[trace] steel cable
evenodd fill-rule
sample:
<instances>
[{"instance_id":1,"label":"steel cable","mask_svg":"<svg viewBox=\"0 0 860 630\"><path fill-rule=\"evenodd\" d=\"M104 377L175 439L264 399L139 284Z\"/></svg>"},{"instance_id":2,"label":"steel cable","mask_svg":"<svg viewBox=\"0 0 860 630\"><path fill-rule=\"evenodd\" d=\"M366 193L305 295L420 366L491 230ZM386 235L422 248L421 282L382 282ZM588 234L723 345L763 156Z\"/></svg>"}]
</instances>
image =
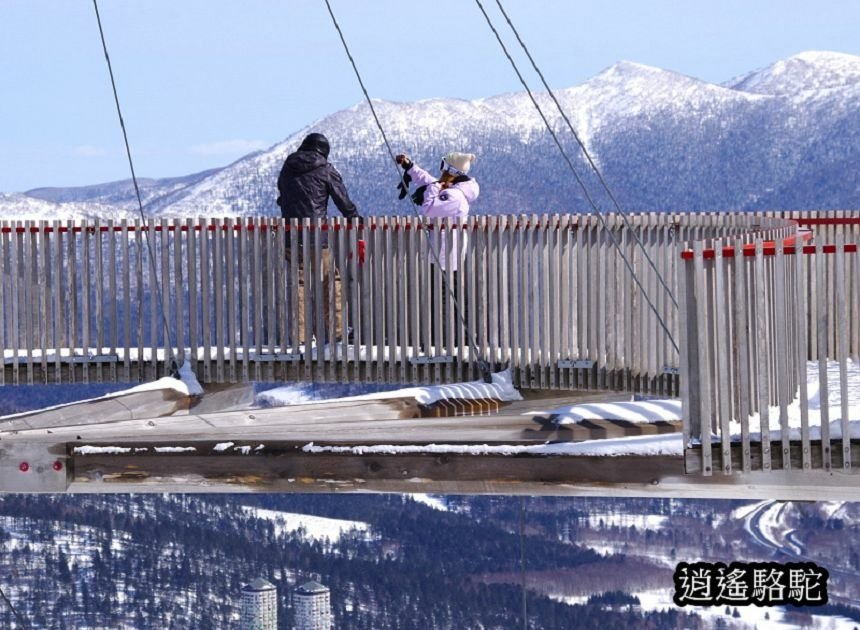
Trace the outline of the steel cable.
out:
<instances>
[{"instance_id":1,"label":"steel cable","mask_svg":"<svg viewBox=\"0 0 860 630\"><path fill-rule=\"evenodd\" d=\"M582 190L585 197L601 225L605 229L634 281L640 290L644 299L654 314L660 326L664 331L675 350L680 354L680 349L671 332L637 276L629 259L623 252L616 236L608 227L604 216L594 201L555 132L522 75L489 16L486 12L480 0L475 0L489 27L495 36L498 42L550 134Z\"/></svg>"},{"instance_id":2,"label":"steel cable","mask_svg":"<svg viewBox=\"0 0 860 630\"><path fill-rule=\"evenodd\" d=\"M526 564L525 543L525 528L524 499L521 494L519 497L519 532L520 554L520 573L522 602L521 603L522 607L523 625L524 630L528 630L528 618Z\"/></svg>"},{"instance_id":3,"label":"steel cable","mask_svg":"<svg viewBox=\"0 0 860 630\"><path fill-rule=\"evenodd\" d=\"M333 24L339 35L341 42L372 113L375 123L381 134L392 162L404 187L409 188L404 175L397 163L396 158L360 73L329 1L324 0ZM468 336L470 348L476 358L476 362L483 379L487 383L492 383L492 377L488 362L482 359L478 349L477 336L475 332L471 331L458 300L447 279L447 273L442 272L441 277L445 291L452 301L455 307L455 311L462 325ZM428 238L428 248L432 254L435 263L439 265L439 253L433 240L429 238L430 228L424 221L413 205L410 205L411 210L423 227L422 231Z\"/></svg>"},{"instance_id":4,"label":"steel cable","mask_svg":"<svg viewBox=\"0 0 860 630\"><path fill-rule=\"evenodd\" d=\"M0 586L0 596L6 604L23 628L28 629L32 627L27 621L16 609L12 603L8 598L2 588Z\"/></svg>"},{"instance_id":5,"label":"steel cable","mask_svg":"<svg viewBox=\"0 0 860 630\"><path fill-rule=\"evenodd\" d=\"M134 188L138 205L138 209L142 222L146 223L140 191L134 168L128 137L121 110L112 66L109 56L106 41L98 7L97 0L93 0L102 46L109 73L114 99L123 137ZM172 375L178 378L179 366L177 362L177 355L182 352L184 362L184 349L180 349L177 341L175 354L170 341L175 340L172 336L165 309L155 261L155 254L151 240L149 226L146 226L145 234L150 261L151 271L156 291L156 296L161 313L165 336L165 342L169 345L167 350L170 354L170 370ZM153 340L153 348L157 341Z\"/></svg>"},{"instance_id":6,"label":"steel cable","mask_svg":"<svg viewBox=\"0 0 860 630\"><path fill-rule=\"evenodd\" d=\"M588 162L625 224L630 230L636 242L642 250L643 255L656 274L659 281L662 285L677 310L678 303L674 294L663 278L638 235L632 228L618 202L586 147L575 130L569 118L547 82L528 49L501 3L501 0L496 0L497 5L508 24L548 93Z\"/></svg>"}]
</instances>

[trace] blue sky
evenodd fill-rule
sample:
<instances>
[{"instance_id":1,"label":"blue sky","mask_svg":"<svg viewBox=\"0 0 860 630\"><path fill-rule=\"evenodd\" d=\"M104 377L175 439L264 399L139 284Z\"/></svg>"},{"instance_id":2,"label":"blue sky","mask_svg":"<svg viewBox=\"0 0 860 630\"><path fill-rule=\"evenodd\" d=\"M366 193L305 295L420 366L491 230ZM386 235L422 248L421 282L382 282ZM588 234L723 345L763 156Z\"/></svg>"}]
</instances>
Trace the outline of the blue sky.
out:
<instances>
[{"instance_id":1,"label":"blue sky","mask_svg":"<svg viewBox=\"0 0 860 630\"><path fill-rule=\"evenodd\" d=\"M363 97L322 0L98 0L137 173L146 177L180 176L229 163L255 149L271 146L312 121L359 102ZM501 0L553 89L575 86L622 59L660 67L717 83L806 50L825 50L860 55L860 2L845 0L721 0L717 2L667 0ZM0 4L0 192L24 191L33 187L87 185L128 178L129 171L91 0L3 0ZM330 0L372 97L403 101L435 97L480 98L522 89L474 1ZM503 26L495 0L481 0L500 30Z\"/></svg>"}]
</instances>

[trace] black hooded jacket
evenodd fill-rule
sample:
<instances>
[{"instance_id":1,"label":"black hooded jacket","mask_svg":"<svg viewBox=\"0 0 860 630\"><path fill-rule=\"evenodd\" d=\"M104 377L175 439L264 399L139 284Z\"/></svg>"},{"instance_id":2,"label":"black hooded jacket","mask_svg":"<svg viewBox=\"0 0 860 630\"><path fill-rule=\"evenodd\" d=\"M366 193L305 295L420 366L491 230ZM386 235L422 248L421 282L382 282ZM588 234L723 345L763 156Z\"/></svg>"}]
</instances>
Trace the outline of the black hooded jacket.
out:
<instances>
[{"instance_id":1,"label":"black hooded jacket","mask_svg":"<svg viewBox=\"0 0 860 630\"><path fill-rule=\"evenodd\" d=\"M320 152L309 150L299 150L289 155L285 161L278 179L279 196L277 202L281 209L282 216L287 219L319 218L324 219L327 215L327 205L330 196L340 212L345 218L354 219L361 217L350 199L340 174Z\"/></svg>"}]
</instances>

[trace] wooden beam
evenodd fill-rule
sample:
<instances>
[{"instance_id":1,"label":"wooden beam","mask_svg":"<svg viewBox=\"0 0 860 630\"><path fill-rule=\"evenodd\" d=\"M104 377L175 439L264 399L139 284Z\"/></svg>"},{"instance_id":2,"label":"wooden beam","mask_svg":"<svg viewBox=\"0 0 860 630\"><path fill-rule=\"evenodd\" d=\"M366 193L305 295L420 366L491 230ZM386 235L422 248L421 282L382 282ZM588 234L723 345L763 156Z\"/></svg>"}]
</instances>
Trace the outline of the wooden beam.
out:
<instances>
[{"instance_id":1,"label":"wooden beam","mask_svg":"<svg viewBox=\"0 0 860 630\"><path fill-rule=\"evenodd\" d=\"M860 499L860 475L827 475L820 472L779 471L705 477L684 474L681 456L636 456L602 457L517 455L415 454L410 455L305 453L297 444L267 445L262 454L237 454L229 451L219 455L123 455L99 454L73 457L69 488L71 492L407 492L557 495L783 499L787 500Z\"/></svg>"}]
</instances>

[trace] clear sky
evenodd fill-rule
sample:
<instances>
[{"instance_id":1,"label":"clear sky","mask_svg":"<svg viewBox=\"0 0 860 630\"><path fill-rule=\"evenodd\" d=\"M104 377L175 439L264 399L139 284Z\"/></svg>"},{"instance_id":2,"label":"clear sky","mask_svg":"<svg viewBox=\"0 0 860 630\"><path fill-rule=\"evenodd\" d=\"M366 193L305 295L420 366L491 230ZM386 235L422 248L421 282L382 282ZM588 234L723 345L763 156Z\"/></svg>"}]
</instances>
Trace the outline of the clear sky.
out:
<instances>
[{"instance_id":1,"label":"clear sky","mask_svg":"<svg viewBox=\"0 0 860 630\"><path fill-rule=\"evenodd\" d=\"M252 151L273 145L309 123L364 99L322 0L98 0L137 174L143 177L181 176L229 163ZM824 50L860 55L860 0L501 0L553 89L575 86L620 60L635 61L718 83L803 51ZM129 170L91 0L0 0L0 192L24 191L33 187L87 185L129 178ZM435 97L480 98L522 89L474 0L330 0L371 96L400 102ZM503 26L495 0L480 0L500 30Z\"/></svg>"}]
</instances>

